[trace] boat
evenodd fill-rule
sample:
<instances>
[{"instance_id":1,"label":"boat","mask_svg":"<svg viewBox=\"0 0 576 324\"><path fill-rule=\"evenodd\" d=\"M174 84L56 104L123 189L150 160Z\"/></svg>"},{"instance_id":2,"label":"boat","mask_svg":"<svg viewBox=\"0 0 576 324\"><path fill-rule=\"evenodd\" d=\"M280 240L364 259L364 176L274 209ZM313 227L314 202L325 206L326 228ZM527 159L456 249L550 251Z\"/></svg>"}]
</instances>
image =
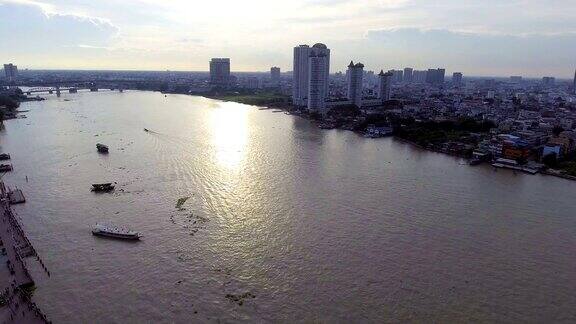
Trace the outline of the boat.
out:
<instances>
[{"instance_id":1,"label":"boat","mask_svg":"<svg viewBox=\"0 0 576 324\"><path fill-rule=\"evenodd\" d=\"M469 165L474 166L478 165L484 162L486 162L491 158L491 154L480 151L474 151L472 155L472 157L470 161L469 160Z\"/></svg>"},{"instance_id":2,"label":"boat","mask_svg":"<svg viewBox=\"0 0 576 324\"><path fill-rule=\"evenodd\" d=\"M92 184L92 188L91 190L95 192L109 192L113 190L114 190L115 186L111 183L104 183L100 184Z\"/></svg>"},{"instance_id":3,"label":"boat","mask_svg":"<svg viewBox=\"0 0 576 324\"><path fill-rule=\"evenodd\" d=\"M21 189L16 189L8 192L8 199L10 204L17 204L24 203L27 201L26 200Z\"/></svg>"},{"instance_id":4,"label":"boat","mask_svg":"<svg viewBox=\"0 0 576 324\"><path fill-rule=\"evenodd\" d=\"M9 160L11 159L10 155L6 153L2 153L1 155L0 153L0 160Z\"/></svg>"},{"instance_id":5,"label":"boat","mask_svg":"<svg viewBox=\"0 0 576 324\"><path fill-rule=\"evenodd\" d=\"M146 128L144 128L145 133L146 132L148 132L150 131Z\"/></svg>"},{"instance_id":6,"label":"boat","mask_svg":"<svg viewBox=\"0 0 576 324\"><path fill-rule=\"evenodd\" d=\"M98 143L97 145L96 143L96 147L99 153L108 153L109 150L108 146L107 146L103 144Z\"/></svg>"},{"instance_id":7,"label":"boat","mask_svg":"<svg viewBox=\"0 0 576 324\"><path fill-rule=\"evenodd\" d=\"M8 164L0 164L0 172L5 172L12 171L12 165Z\"/></svg>"},{"instance_id":8,"label":"boat","mask_svg":"<svg viewBox=\"0 0 576 324\"><path fill-rule=\"evenodd\" d=\"M521 171L532 175L539 173L539 169L527 166L523 166L517 163L517 161L509 159L502 158L498 158L492 165L493 167L498 168L502 168L509 169L517 171Z\"/></svg>"},{"instance_id":9,"label":"boat","mask_svg":"<svg viewBox=\"0 0 576 324\"><path fill-rule=\"evenodd\" d=\"M92 230L92 234L96 236L100 236L113 238L127 240L139 240L141 236L138 232L133 231L115 226L111 226L99 224L96 224Z\"/></svg>"}]
</instances>

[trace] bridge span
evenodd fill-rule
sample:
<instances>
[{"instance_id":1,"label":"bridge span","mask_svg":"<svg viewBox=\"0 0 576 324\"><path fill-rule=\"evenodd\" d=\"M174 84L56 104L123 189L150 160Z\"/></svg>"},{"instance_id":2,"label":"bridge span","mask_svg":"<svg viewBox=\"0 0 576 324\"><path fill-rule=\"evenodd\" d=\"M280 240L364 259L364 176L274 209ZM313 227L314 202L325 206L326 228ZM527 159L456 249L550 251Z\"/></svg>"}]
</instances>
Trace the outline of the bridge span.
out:
<instances>
[{"instance_id":1,"label":"bridge span","mask_svg":"<svg viewBox=\"0 0 576 324\"><path fill-rule=\"evenodd\" d=\"M28 89L24 92L29 95L33 93L46 93L46 92L50 94L55 93L59 95L62 92L66 91L70 93L75 93L79 90L89 90L95 92L101 89L117 90L123 92L123 87L113 88L99 88L96 86L89 86L91 87L83 86L72 86L68 87L50 86L44 86L42 87L35 87Z\"/></svg>"}]
</instances>

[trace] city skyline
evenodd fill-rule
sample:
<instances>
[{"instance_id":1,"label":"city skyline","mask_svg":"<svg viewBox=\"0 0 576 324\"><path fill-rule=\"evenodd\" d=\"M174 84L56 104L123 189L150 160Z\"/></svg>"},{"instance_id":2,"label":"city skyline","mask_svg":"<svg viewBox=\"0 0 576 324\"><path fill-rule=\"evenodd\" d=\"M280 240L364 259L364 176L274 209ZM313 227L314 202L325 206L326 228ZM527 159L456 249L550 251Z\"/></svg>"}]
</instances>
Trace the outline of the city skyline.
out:
<instances>
[{"instance_id":1,"label":"city skyline","mask_svg":"<svg viewBox=\"0 0 576 324\"><path fill-rule=\"evenodd\" d=\"M557 323L576 318L574 262L576 195L576 0L228 0L218 1L184 0L0 0L0 257L5 264L0 281L0 324L105 323L348 323L470 323Z\"/></svg>"},{"instance_id":2,"label":"city skyline","mask_svg":"<svg viewBox=\"0 0 576 324\"><path fill-rule=\"evenodd\" d=\"M532 0L510 1L504 4L494 1L468 1L464 3L444 1L434 6L419 0L360 1L324 0L267 3L259 0L250 0L248 4L227 3L220 5L199 2L169 1L161 3L145 0L122 2L100 1L96 4L80 4L59 0L0 0L0 34L10 46L0 53L3 62L13 62L23 69L149 70L207 71L206 62L213 57L231 57L235 62L233 72L268 71L271 66L278 66L284 71L291 71L292 48L301 44L323 42L334 51L330 72L345 71L349 59L361 60L369 70L409 67L419 70L431 67L446 67L449 72L460 71L469 76L500 76L521 75L527 77L553 76L571 80L576 58L576 4L565 0L544 4Z\"/></svg>"}]
</instances>

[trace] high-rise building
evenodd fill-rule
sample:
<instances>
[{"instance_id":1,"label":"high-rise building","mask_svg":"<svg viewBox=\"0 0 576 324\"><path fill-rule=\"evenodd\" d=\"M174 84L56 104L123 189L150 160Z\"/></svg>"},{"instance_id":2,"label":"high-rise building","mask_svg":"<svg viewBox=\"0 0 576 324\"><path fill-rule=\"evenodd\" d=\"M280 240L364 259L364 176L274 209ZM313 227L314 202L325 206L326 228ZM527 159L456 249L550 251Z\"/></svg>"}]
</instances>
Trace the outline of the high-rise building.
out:
<instances>
[{"instance_id":1,"label":"high-rise building","mask_svg":"<svg viewBox=\"0 0 576 324\"><path fill-rule=\"evenodd\" d=\"M391 99L391 90L393 74L389 72L385 73L384 74L383 70L378 74L379 78L379 90L378 95L380 100L381 98L382 102L384 102Z\"/></svg>"},{"instance_id":2,"label":"high-rise building","mask_svg":"<svg viewBox=\"0 0 576 324\"><path fill-rule=\"evenodd\" d=\"M293 63L293 82L292 86L293 90L293 104L297 106L304 106L306 101L306 97L308 92L308 86L309 78L308 74L309 68L310 47L307 45L301 45L294 48Z\"/></svg>"},{"instance_id":3,"label":"high-rise building","mask_svg":"<svg viewBox=\"0 0 576 324\"><path fill-rule=\"evenodd\" d=\"M348 98L352 103L358 107L362 107L363 75L363 70L364 66L362 63L358 63L354 64L352 60L348 67Z\"/></svg>"},{"instance_id":4,"label":"high-rise building","mask_svg":"<svg viewBox=\"0 0 576 324\"><path fill-rule=\"evenodd\" d=\"M436 82L439 84L443 84L445 81L445 69L442 68L438 68L437 71L437 75Z\"/></svg>"},{"instance_id":5,"label":"high-rise building","mask_svg":"<svg viewBox=\"0 0 576 324\"><path fill-rule=\"evenodd\" d=\"M428 69L426 76L426 83L435 84L443 84L445 79L445 69L437 68L439 69Z\"/></svg>"},{"instance_id":6,"label":"high-rise building","mask_svg":"<svg viewBox=\"0 0 576 324\"><path fill-rule=\"evenodd\" d=\"M221 86L226 86L230 84L230 58L212 58L210 62L210 83L214 85Z\"/></svg>"},{"instance_id":7,"label":"high-rise building","mask_svg":"<svg viewBox=\"0 0 576 324\"><path fill-rule=\"evenodd\" d=\"M281 71L279 67L272 67L270 71L271 81L271 82L274 86L278 86L280 83L280 79Z\"/></svg>"},{"instance_id":8,"label":"high-rise building","mask_svg":"<svg viewBox=\"0 0 576 324\"><path fill-rule=\"evenodd\" d=\"M364 82L370 87L371 87L376 84L376 79L377 79L374 73L374 71L364 71Z\"/></svg>"},{"instance_id":9,"label":"high-rise building","mask_svg":"<svg viewBox=\"0 0 576 324\"><path fill-rule=\"evenodd\" d=\"M436 75L436 70L434 69L428 69L427 73L426 74L426 83L430 83L431 84L435 83Z\"/></svg>"},{"instance_id":10,"label":"high-rise building","mask_svg":"<svg viewBox=\"0 0 576 324\"><path fill-rule=\"evenodd\" d=\"M462 85L463 74L460 72L454 72L452 78L452 84L456 86L458 86Z\"/></svg>"},{"instance_id":11,"label":"high-rise building","mask_svg":"<svg viewBox=\"0 0 576 324\"><path fill-rule=\"evenodd\" d=\"M575 71L573 83L573 94L575 94L576 96L576 71Z\"/></svg>"},{"instance_id":12,"label":"high-rise building","mask_svg":"<svg viewBox=\"0 0 576 324\"><path fill-rule=\"evenodd\" d=\"M392 75L392 82L395 83L399 83L403 81L404 75L404 71L402 70L389 70L388 73L389 71Z\"/></svg>"},{"instance_id":13,"label":"high-rise building","mask_svg":"<svg viewBox=\"0 0 576 324\"><path fill-rule=\"evenodd\" d=\"M309 91L308 87L310 66L310 55L325 55L325 93L328 94L329 81L330 51L324 44L318 43L310 47L307 45L301 45L294 48L293 73L293 104L297 106L306 106L308 102L307 98Z\"/></svg>"},{"instance_id":14,"label":"high-rise building","mask_svg":"<svg viewBox=\"0 0 576 324\"><path fill-rule=\"evenodd\" d=\"M16 79L18 75L18 71L17 66L11 63L7 64L4 64L4 68L5 76L8 82L14 82Z\"/></svg>"},{"instance_id":15,"label":"high-rise building","mask_svg":"<svg viewBox=\"0 0 576 324\"><path fill-rule=\"evenodd\" d=\"M542 80L542 84L547 87L549 87L554 86L555 82L555 78L553 77L543 77Z\"/></svg>"},{"instance_id":16,"label":"high-rise building","mask_svg":"<svg viewBox=\"0 0 576 324\"><path fill-rule=\"evenodd\" d=\"M521 83L522 81L522 76L510 76L510 82L513 83Z\"/></svg>"},{"instance_id":17,"label":"high-rise building","mask_svg":"<svg viewBox=\"0 0 576 324\"><path fill-rule=\"evenodd\" d=\"M419 83L425 83L427 78L427 71L423 71L415 70L414 72L413 70L412 81L412 82Z\"/></svg>"},{"instance_id":18,"label":"high-rise building","mask_svg":"<svg viewBox=\"0 0 576 324\"><path fill-rule=\"evenodd\" d=\"M413 81L413 68L406 67L405 69L404 67L403 79L405 83L412 83Z\"/></svg>"},{"instance_id":19,"label":"high-rise building","mask_svg":"<svg viewBox=\"0 0 576 324\"><path fill-rule=\"evenodd\" d=\"M325 116L326 112L326 106L327 88L326 84L328 80L326 77L326 69L328 68L327 57L324 53L317 53L319 54L312 53L309 59L309 77L307 101L308 99L307 107L310 112L319 113Z\"/></svg>"}]
</instances>

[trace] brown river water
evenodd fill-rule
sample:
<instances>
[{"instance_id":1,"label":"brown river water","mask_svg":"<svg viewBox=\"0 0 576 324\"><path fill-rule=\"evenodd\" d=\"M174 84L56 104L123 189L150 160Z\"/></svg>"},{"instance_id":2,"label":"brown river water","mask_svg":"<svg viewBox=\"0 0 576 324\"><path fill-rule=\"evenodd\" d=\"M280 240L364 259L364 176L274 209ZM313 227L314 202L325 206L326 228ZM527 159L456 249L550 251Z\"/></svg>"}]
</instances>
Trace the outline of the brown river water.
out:
<instances>
[{"instance_id":1,"label":"brown river water","mask_svg":"<svg viewBox=\"0 0 576 324\"><path fill-rule=\"evenodd\" d=\"M27 118L7 121L0 135L0 149L11 154L15 170L2 177L7 184L23 189L28 202L15 208L26 232L51 273L51 278L32 268L37 287L33 298L54 323L323 322L576 322L576 182L545 176L530 176L484 166L469 167L464 160L420 150L391 138L369 140L349 131L319 129L305 119L243 105L189 96L134 91L66 94L59 98L49 94L46 101L21 104ZM133 243L93 237L90 231L95 222L109 222L136 230L145 235L140 242ZM97 194L90 192L91 183L117 182L115 193ZM100 142L110 146L109 155L98 155L94 144ZM190 197L179 211L175 204L180 197Z\"/></svg>"}]
</instances>

